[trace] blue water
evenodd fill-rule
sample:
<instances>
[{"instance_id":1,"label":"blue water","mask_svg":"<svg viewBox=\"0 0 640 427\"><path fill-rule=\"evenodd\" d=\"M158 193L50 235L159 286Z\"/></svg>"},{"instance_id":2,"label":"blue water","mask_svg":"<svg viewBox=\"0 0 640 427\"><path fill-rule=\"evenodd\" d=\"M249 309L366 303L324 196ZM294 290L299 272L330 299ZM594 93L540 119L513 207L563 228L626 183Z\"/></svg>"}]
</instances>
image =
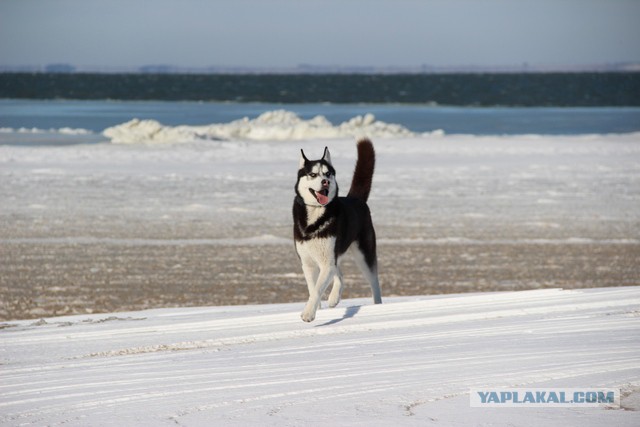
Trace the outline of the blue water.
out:
<instances>
[{"instance_id":1,"label":"blue water","mask_svg":"<svg viewBox=\"0 0 640 427\"><path fill-rule=\"evenodd\" d=\"M0 128L24 128L57 129L65 127L86 129L98 134L107 127L123 123L134 118L156 120L166 125L205 125L215 123L225 123L245 117L254 118L263 112L281 109L293 111L305 120L321 114L336 125L355 116L371 113L380 121L400 124L415 132L426 132L441 129L448 134L505 135L530 134L557 135L624 133L640 131L640 107L595 107L583 108L533 107L525 108L503 107L446 107L427 105L385 104L292 104L159 101L78 101L56 100L20 100L0 99Z\"/></svg>"}]
</instances>

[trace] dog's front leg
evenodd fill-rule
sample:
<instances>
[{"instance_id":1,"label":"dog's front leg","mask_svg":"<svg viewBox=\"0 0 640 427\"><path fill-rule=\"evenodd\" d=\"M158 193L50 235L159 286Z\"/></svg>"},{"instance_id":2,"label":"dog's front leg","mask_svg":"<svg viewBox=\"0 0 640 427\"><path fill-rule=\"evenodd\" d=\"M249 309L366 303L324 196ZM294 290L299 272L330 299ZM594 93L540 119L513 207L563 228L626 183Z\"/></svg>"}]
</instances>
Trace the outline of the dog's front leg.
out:
<instances>
[{"instance_id":1,"label":"dog's front leg","mask_svg":"<svg viewBox=\"0 0 640 427\"><path fill-rule=\"evenodd\" d=\"M318 278L319 268L313 263L307 263L303 262L302 267L305 278L308 288L309 295L310 297L314 294L316 285Z\"/></svg>"},{"instance_id":2,"label":"dog's front leg","mask_svg":"<svg viewBox=\"0 0 640 427\"><path fill-rule=\"evenodd\" d=\"M334 266L321 268L316 284L315 289L311 293L308 301L301 315L302 320L309 323L315 319L316 312L319 307L322 296L337 273L336 268L338 267Z\"/></svg>"}]
</instances>

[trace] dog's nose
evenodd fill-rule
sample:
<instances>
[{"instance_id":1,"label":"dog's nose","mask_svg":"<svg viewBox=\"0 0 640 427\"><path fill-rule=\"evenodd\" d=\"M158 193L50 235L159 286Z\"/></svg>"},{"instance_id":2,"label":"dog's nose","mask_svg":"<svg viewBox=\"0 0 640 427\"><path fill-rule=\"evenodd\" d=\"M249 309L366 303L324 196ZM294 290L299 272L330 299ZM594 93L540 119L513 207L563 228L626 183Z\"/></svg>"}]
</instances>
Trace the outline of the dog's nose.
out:
<instances>
[{"instance_id":1,"label":"dog's nose","mask_svg":"<svg viewBox=\"0 0 640 427\"><path fill-rule=\"evenodd\" d=\"M322 186L325 187L329 187L329 181L327 179L323 179L321 182Z\"/></svg>"}]
</instances>

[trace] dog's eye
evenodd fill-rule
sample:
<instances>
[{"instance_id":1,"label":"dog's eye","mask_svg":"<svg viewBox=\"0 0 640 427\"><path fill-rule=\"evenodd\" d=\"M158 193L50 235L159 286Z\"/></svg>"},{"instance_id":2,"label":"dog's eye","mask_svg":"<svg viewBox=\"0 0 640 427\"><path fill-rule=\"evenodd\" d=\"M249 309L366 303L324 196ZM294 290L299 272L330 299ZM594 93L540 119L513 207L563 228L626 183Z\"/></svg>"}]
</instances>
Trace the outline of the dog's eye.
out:
<instances>
[{"instance_id":1,"label":"dog's eye","mask_svg":"<svg viewBox=\"0 0 640 427\"><path fill-rule=\"evenodd\" d=\"M330 178L332 175L332 173L330 172L328 172L324 175L328 178Z\"/></svg>"},{"instance_id":2,"label":"dog's eye","mask_svg":"<svg viewBox=\"0 0 640 427\"><path fill-rule=\"evenodd\" d=\"M316 178L318 175L315 173L309 173L308 177L309 176L311 178Z\"/></svg>"}]
</instances>

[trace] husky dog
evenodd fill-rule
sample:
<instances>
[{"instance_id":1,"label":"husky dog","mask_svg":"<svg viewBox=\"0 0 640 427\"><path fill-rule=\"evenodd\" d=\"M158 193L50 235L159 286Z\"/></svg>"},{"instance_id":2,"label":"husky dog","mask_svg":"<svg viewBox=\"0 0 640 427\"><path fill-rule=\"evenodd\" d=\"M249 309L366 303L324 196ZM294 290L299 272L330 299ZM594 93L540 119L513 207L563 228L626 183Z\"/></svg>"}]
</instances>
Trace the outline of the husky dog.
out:
<instances>
[{"instance_id":1,"label":"husky dog","mask_svg":"<svg viewBox=\"0 0 640 427\"><path fill-rule=\"evenodd\" d=\"M301 315L303 321L310 322L314 320L323 294L333 280L333 286L328 301L330 307L335 307L340 301L343 284L343 278L338 265L349 248L355 256L355 260L371 287L375 305L381 303L381 295L377 271L376 238L369 209L366 203L370 192L375 162L375 155L372 143L367 139L361 139L357 144L358 157L350 189L347 197L338 197L338 188L335 171L331 162L329 150L325 148L323 157L319 160L309 160L301 149L297 182L295 188L296 196L293 203L294 237L296 250L301 262L309 292L309 299Z\"/></svg>"}]
</instances>

